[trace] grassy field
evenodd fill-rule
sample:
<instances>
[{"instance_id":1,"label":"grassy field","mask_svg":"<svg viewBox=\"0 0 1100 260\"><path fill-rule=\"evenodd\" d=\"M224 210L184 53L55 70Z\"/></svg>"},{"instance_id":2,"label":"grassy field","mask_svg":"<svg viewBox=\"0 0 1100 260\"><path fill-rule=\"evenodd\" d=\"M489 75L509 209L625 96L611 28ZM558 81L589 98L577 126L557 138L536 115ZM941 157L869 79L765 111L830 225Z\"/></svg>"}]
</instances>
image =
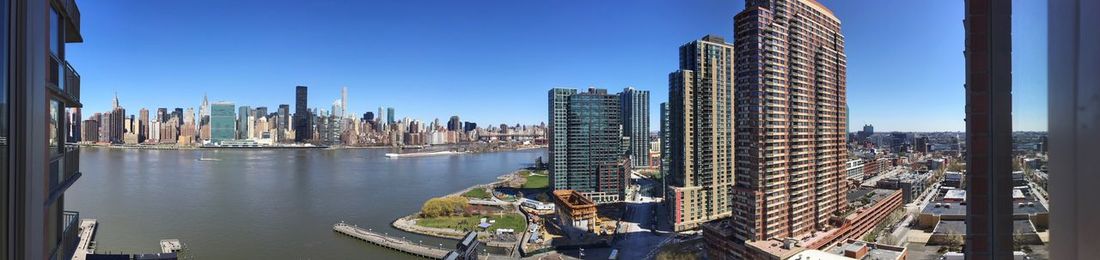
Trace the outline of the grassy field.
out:
<instances>
[{"instance_id":1,"label":"grassy field","mask_svg":"<svg viewBox=\"0 0 1100 260\"><path fill-rule=\"evenodd\" d=\"M525 178L526 178L526 182L523 184L522 188L527 189L536 189L547 188L549 185L549 181L548 176L546 171L539 171L533 174L528 171L524 171L519 174Z\"/></svg>"},{"instance_id":2,"label":"grassy field","mask_svg":"<svg viewBox=\"0 0 1100 260\"><path fill-rule=\"evenodd\" d=\"M475 230L480 220L483 216L472 216L468 217L456 216L449 216L447 217L425 218L417 221L417 225L435 228L446 228L458 230ZM498 229L502 228L509 229L513 229L519 232L526 229L526 220L522 215L513 213L500 216L493 216L489 218L497 221L489 227L489 231L494 232Z\"/></svg>"},{"instance_id":3,"label":"grassy field","mask_svg":"<svg viewBox=\"0 0 1100 260\"><path fill-rule=\"evenodd\" d=\"M475 188L468 191L461 196L463 196L469 198L483 199L487 199L491 197L491 196L485 189L481 188Z\"/></svg>"}]
</instances>

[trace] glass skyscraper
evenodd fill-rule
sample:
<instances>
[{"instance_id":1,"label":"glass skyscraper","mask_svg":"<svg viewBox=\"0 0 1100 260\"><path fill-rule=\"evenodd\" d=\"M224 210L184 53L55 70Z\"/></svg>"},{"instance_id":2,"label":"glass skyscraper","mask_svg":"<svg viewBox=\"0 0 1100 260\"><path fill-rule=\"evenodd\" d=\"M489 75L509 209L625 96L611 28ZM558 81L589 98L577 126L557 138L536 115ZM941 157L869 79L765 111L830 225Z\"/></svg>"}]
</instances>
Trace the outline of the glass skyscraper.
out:
<instances>
[{"instance_id":1,"label":"glass skyscraper","mask_svg":"<svg viewBox=\"0 0 1100 260\"><path fill-rule=\"evenodd\" d=\"M236 139L236 124L235 105L230 102L215 102L211 107L211 142L218 143L225 140L232 140Z\"/></svg>"},{"instance_id":2,"label":"glass skyscraper","mask_svg":"<svg viewBox=\"0 0 1100 260\"><path fill-rule=\"evenodd\" d=\"M574 90L552 89L549 93L549 104L551 123L551 158L550 173L554 190L567 189L579 191L598 203L614 202L622 199L622 193L629 170L622 148L622 121L619 95L608 94L606 89L589 88L587 92L578 92Z\"/></svg>"}]
</instances>

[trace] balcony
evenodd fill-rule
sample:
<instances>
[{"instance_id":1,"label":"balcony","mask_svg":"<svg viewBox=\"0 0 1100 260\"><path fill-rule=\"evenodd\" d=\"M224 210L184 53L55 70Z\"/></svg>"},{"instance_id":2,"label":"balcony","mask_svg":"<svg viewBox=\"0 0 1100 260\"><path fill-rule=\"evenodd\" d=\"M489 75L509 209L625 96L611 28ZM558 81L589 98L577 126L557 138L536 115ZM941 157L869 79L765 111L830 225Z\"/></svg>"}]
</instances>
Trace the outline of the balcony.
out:
<instances>
[{"instance_id":1,"label":"balcony","mask_svg":"<svg viewBox=\"0 0 1100 260\"><path fill-rule=\"evenodd\" d=\"M64 153L60 156L55 158L50 167L50 191L47 203L52 203L58 198L74 183L83 175L79 170L80 159L79 146L72 144L66 144Z\"/></svg>"},{"instance_id":2,"label":"balcony","mask_svg":"<svg viewBox=\"0 0 1100 260\"><path fill-rule=\"evenodd\" d=\"M53 55L49 55L48 61L50 68L48 72L47 84L54 96L58 97L64 102L66 107L82 107L80 100L80 76L67 61L61 59Z\"/></svg>"},{"instance_id":3,"label":"balcony","mask_svg":"<svg viewBox=\"0 0 1100 260\"><path fill-rule=\"evenodd\" d=\"M68 95L75 103L79 108L80 100L80 76L67 61L63 63L65 67L65 72L64 93Z\"/></svg>"},{"instance_id":4,"label":"balcony","mask_svg":"<svg viewBox=\"0 0 1100 260\"><path fill-rule=\"evenodd\" d=\"M57 245L55 245L49 259L54 260L60 260L71 259L75 252L80 240L79 235L80 230L79 223L79 213L74 211L64 211L62 218L61 228L62 232Z\"/></svg>"},{"instance_id":5,"label":"balcony","mask_svg":"<svg viewBox=\"0 0 1100 260\"><path fill-rule=\"evenodd\" d=\"M80 26L81 14L75 0L56 0L61 6L61 10L68 19L64 19L67 21L67 25L65 38L65 42L71 43L76 42L84 42L80 33Z\"/></svg>"}]
</instances>

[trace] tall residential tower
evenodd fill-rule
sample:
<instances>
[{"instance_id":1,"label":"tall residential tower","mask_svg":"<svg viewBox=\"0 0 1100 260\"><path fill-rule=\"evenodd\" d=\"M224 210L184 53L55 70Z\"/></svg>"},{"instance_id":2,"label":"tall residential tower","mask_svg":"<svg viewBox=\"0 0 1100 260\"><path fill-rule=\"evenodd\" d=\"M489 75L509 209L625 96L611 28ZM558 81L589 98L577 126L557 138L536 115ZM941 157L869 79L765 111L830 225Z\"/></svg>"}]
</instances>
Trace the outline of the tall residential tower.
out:
<instances>
[{"instance_id":1,"label":"tall residential tower","mask_svg":"<svg viewBox=\"0 0 1100 260\"><path fill-rule=\"evenodd\" d=\"M614 202L622 199L630 164L624 157L622 149L622 122L618 95L607 93L606 89L589 88L587 92L579 92L575 90L554 88L549 91L548 102L550 125L550 175L553 190L569 189L578 191L598 203Z\"/></svg>"},{"instance_id":2,"label":"tall residential tower","mask_svg":"<svg viewBox=\"0 0 1100 260\"><path fill-rule=\"evenodd\" d=\"M623 136L630 137L627 152L631 157L632 166L649 166L649 91L645 90L638 90L631 87L625 89L619 94L623 126Z\"/></svg>"},{"instance_id":3,"label":"tall residential tower","mask_svg":"<svg viewBox=\"0 0 1100 260\"><path fill-rule=\"evenodd\" d=\"M665 200L668 204L669 220L676 231L694 229L704 222L730 216L730 193L734 178L734 114L733 47L718 36L709 35L680 47L679 69L669 75L668 130L669 162Z\"/></svg>"},{"instance_id":4,"label":"tall residential tower","mask_svg":"<svg viewBox=\"0 0 1100 260\"><path fill-rule=\"evenodd\" d=\"M829 218L847 207L844 165L848 158L846 146L846 60L839 19L828 9L813 0L755 0L746 2L746 8L735 17L735 48L737 52L736 80L738 84L736 93L737 111L737 174L734 192L734 214L731 223L736 241L757 241L775 238L796 238L829 229ZM736 254L734 258L745 258Z\"/></svg>"}]
</instances>

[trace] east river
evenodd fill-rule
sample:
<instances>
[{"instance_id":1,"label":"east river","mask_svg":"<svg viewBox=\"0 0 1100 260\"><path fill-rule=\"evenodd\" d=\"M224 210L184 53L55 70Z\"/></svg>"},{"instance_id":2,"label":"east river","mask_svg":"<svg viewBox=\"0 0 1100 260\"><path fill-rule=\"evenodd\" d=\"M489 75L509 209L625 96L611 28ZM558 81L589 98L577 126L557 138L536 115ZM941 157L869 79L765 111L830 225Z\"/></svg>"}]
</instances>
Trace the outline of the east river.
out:
<instances>
[{"instance_id":1,"label":"east river","mask_svg":"<svg viewBox=\"0 0 1100 260\"><path fill-rule=\"evenodd\" d=\"M80 212L81 218L93 218L99 221L96 239L99 252L148 253L159 252L159 240L173 238L181 240L195 259L405 259L414 257L358 241L333 231L332 224L342 221L431 245L453 247L455 241L428 237L399 231L389 225L394 219L418 211L423 201L475 185L494 181L496 177L530 165L540 156L545 156L545 149L475 154L416 157L393 159L385 158L385 149L307 150L154 150L82 148L80 169L83 175L65 194L65 209Z\"/></svg>"}]
</instances>

